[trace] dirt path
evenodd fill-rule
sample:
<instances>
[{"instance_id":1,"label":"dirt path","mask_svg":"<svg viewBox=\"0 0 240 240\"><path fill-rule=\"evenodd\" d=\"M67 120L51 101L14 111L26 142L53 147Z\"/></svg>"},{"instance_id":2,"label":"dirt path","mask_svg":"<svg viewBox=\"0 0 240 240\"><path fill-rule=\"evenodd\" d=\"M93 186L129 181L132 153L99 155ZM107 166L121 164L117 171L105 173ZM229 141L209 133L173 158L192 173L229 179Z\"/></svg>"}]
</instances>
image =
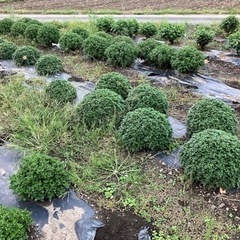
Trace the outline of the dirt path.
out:
<instances>
[{"instance_id":1,"label":"dirt path","mask_svg":"<svg viewBox=\"0 0 240 240\"><path fill-rule=\"evenodd\" d=\"M61 0L26 0L24 1L17 1L8 3L4 3L0 4L0 9L4 9L10 6L13 9L40 10L64 10L68 9L81 10L103 10L107 9L123 11L134 11L139 10L154 11L167 9L186 10L199 10L214 9L223 10L240 9L240 0L214 0L210 1L202 0L147 0L149 1L141 0L131 0L133 1L125 0L118 1L114 0L67 0L69 1Z\"/></svg>"},{"instance_id":2,"label":"dirt path","mask_svg":"<svg viewBox=\"0 0 240 240\"><path fill-rule=\"evenodd\" d=\"M222 19L227 17L229 15L111 15L114 19L118 20L119 19L130 19L134 18L140 22L152 21L153 22L161 21L165 20L171 22L186 22L194 24L209 24L215 22L220 22ZM89 21L92 16L86 15L63 15L51 14L53 15L48 14L44 15L45 14L14 14L14 17L18 18L23 17L28 17L30 18L39 20L43 22L56 20L59 21L67 21L74 20L85 21ZM12 15L6 14L0 14L0 19L2 19L8 17L12 17ZM105 15L93 15L97 18L98 17L102 17ZM236 16L240 19L240 14Z\"/></svg>"}]
</instances>

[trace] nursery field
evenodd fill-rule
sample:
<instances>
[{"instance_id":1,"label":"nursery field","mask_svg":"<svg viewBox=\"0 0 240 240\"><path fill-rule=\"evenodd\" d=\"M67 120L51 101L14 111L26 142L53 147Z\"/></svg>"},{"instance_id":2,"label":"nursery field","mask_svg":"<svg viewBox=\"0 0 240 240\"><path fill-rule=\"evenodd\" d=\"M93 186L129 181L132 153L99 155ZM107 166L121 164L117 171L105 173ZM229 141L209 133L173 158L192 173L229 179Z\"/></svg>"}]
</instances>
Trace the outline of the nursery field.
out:
<instances>
[{"instance_id":1,"label":"nursery field","mask_svg":"<svg viewBox=\"0 0 240 240\"><path fill-rule=\"evenodd\" d=\"M10 8L13 10L26 10L35 12L48 11L58 10L63 12L69 10L82 12L115 13L133 13L131 12L140 13L158 13L202 13L223 13L238 12L240 9L240 4L238 0L222 1L216 0L212 1L198 0L200 1L182 0L153 0L149 1L137 0L132 1L124 0L120 1L112 0L104 0L106 1L98 0L90 1L86 0L82 1L70 0L67 2L61 0L57 1L49 0L41 0L37 1L31 0L20 1L4 0L0 0L0 9L5 10Z\"/></svg>"},{"instance_id":2,"label":"nursery field","mask_svg":"<svg viewBox=\"0 0 240 240\"><path fill-rule=\"evenodd\" d=\"M240 22L232 15L218 25L205 26L201 25L158 23L139 23L134 20L116 20L106 17L88 22L57 22L45 23L25 18L17 20L7 19L0 20L0 210L0 239L32 239L36 240L55 239L81 239L83 232L88 232L96 240L150 240L185 240L240 240L240 57ZM150 1L151 5L159 5L163 8L198 8L205 9L204 1L176 2L175 6L169 1ZM81 198L84 211L77 205L66 210L61 210L61 200L73 199L75 205ZM39 214L40 223L31 213L40 206L48 210L48 221L42 221L45 215ZM31 1L13 3L14 8L21 5L29 9L42 8L42 1L37 2L30 8ZM85 8L99 8L99 1L81 1ZM116 1L110 1L106 7L123 10ZM226 8L240 7L237 1L228 1ZM64 8L60 2L50 5L44 1L46 7ZM7 158L6 149L11 150L16 159ZM150 5L145 5L139 0L139 7L148 9ZM86 211L90 211L91 218L85 221ZM82 229L90 221L93 227ZM70 0L67 7L76 6ZM130 3L125 10L133 10ZM222 7L217 0L215 8ZM213 1L206 7L211 8ZM18 164L17 170L11 169Z\"/></svg>"}]
</instances>

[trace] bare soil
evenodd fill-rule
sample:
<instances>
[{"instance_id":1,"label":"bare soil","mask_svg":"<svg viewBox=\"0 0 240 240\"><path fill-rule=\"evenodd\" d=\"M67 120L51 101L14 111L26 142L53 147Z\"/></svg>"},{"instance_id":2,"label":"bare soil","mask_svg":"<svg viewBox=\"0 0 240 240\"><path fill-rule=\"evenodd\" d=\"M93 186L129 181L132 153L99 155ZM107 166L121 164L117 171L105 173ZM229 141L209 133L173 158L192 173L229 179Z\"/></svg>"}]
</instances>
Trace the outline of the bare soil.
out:
<instances>
[{"instance_id":1,"label":"bare soil","mask_svg":"<svg viewBox=\"0 0 240 240\"><path fill-rule=\"evenodd\" d=\"M210 1L202 0L151 0L147 1L139 0L131 0L133 1L125 0L118 1L114 0L67 0L69 1L61 0L27 0L23 1L18 1L3 3L0 4L0 9L4 10L5 9L10 6L15 10L34 10L38 11L49 10L63 10L72 9L81 11L86 10L104 10L108 9L113 10L117 10L125 12L130 11L151 11L155 11L167 9L186 10L198 10L215 9L219 10L240 9L240 2L237 0L214 0Z\"/></svg>"},{"instance_id":2,"label":"bare soil","mask_svg":"<svg viewBox=\"0 0 240 240\"><path fill-rule=\"evenodd\" d=\"M134 240L138 239L138 234L141 229L145 227L149 227L149 235L153 229L153 228L152 224L148 223L142 218L133 213L131 210L122 212L118 211L114 211L103 209L100 211L99 218L104 222L105 226L105 227L98 229L96 235L95 240L123 240L127 239L130 240Z\"/></svg>"}]
</instances>

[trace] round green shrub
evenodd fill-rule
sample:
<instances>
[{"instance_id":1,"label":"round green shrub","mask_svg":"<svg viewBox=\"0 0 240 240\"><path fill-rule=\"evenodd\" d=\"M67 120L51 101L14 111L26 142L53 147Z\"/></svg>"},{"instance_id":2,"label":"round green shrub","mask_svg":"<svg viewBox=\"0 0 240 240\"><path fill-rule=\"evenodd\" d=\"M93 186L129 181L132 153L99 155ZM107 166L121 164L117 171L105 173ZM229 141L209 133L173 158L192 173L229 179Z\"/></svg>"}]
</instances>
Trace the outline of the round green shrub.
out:
<instances>
[{"instance_id":1,"label":"round green shrub","mask_svg":"<svg viewBox=\"0 0 240 240\"><path fill-rule=\"evenodd\" d=\"M167 45L163 44L162 44L152 50L149 55L149 62L154 65L161 68L167 69L172 67L171 63L172 57L175 53L175 50L171 47Z\"/></svg>"},{"instance_id":2,"label":"round green shrub","mask_svg":"<svg viewBox=\"0 0 240 240\"><path fill-rule=\"evenodd\" d=\"M166 95L159 89L148 84L141 84L131 90L126 100L127 108L129 112L138 108L152 108L157 111L161 113L166 114L168 109L168 101Z\"/></svg>"},{"instance_id":3,"label":"round green shrub","mask_svg":"<svg viewBox=\"0 0 240 240\"><path fill-rule=\"evenodd\" d=\"M172 129L170 124L166 116L167 115L162 114L158 111L151 108L139 108L131 112L128 112L126 116L124 117L122 121L118 132L120 141L123 146L128 150L132 152L135 152L143 150L164 150L168 149L172 139Z\"/></svg>"},{"instance_id":4,"label":"round green shrub","mask_svg":"<svg viewBox=\"0 0 240 240\"><path fill-rule=\"evenodd\" d=\"M208 129L193 135L189 142L185 143L182 148L180 154L180 160L183 165L185 175L192 180L202 183L205 186L209 188L217 188L230 189L236 187L240 188L240 180L239 176L240 168L240 142L237 137L223 131L219 130L212 129Z\"/></svg>"},{"instance_id":5,"label":"round green shrub","mask_svg":"<svg viewBox=\"0 0 240 240\"><path fill-rule=\"evenodd\" d=\"M17 49L17 48L16 44L15 44L11 42L6 41L2 43L0 43L0 59L3 60L8 60L12 59L13 52L14 53Z\"/></svg>"},{"instance_id":6,"label":"round green shrub","mask_svg":"<svg viewBox=\"0 0 240 240\"><path fill-rule=\"evenodd\" d=\"M5 19L0 20L0 34L7 34L11 32L11 28L14 22L13 20L8 18L3 18Z\"/></svg>"},{"instance_id":7,"label":"round green shrub","mask_svg":"<svg viewBox=\"0 0 240 240\"><path fill-rule=\"evenodd\" d=\"M89 33L85 28L81 27L74 27L71 31L74 33L79 34L77 35L81 36L82 39L86 39L89 35Z\"/></svg>"},{"instance_id":8,"label":"round green shrub","mask_svg":"<svg viewBox=\"0 0 240 240\"><path fill-rule=\"evenodd\" d=\"M204 66L204 56L202 52L193 47L186 46L177 51L176 52L173 56L172 59L171 63L173 67L174 68L181 73L191 73L196 72L203 64Z\"/></svg>"},{"instance_id":9,"label":"round green shrub","mask_svg":"<svg viewBox=\"0 0 240 240\"><path fill-rule=\"evenodd\" d=\"M26 17L24 17L20 19L17 21L25 22L23 23L28 23L33 20L33 19Z\"/></svg>"},{"instance_id":10,"label":"round green shrub","mask_svg":"<svg viewBox=\"0 0 240 240\"><path fill-rule=\"evenodd\" d=\"M113 44L119 42L126 42L124 43L135 45L135 44L132 38L131 38L127 36L119 35L115 37L114 37L111 42L111 44Z\"/></svg>"},{"instance_id":11,"label":"round green shrub","mask_svg":"<svg viewBox=\"0 0 240 240\"><path fill-rule=\"evenodd\" d=\"M124 99L126 98L131 87L129 80L123 75L119 73L115 72L111 72L104 74L99 78L97 83L96 85L96 89L108 89L122 96L123 100Z\"/></svg>"},{"instance_id":12,"label":"round green shrub","mask_svg":"<svg viewBox=\"0 0 240 240\"><path fill-rule=\"evenodd\" d=\"M42 24L43 26L43 23L35 19L32 19L30 18L25 17L18 20L27 24L27 26L28 26L32 24L36 24L41 26Z\"/></svg>"},{"instance_id":13,"label":"round green shrub","mask_svg":"<svg viewBox=\"0 0 240 240\"><path fill-rule=\"evenodd\" d=\"M83 47L83 51L87 56L88 57L92 59L105 60L106 58L106 57L104 53L107 48L110 44L110 43L106 38L93 34L86 39L84 40Z\"/></svg>"},{"instance_id":14,"label":"round green shrub","mask_svg":"<svg viewBox=\"0 0 240 240\"><path fill-rule=\"evenodd\" d=\"M66 33L61 36L59 40L60 48L61 50L65 52L78 50L82 48L83 42L83 38L79 35L75 33L73 33L69 32L71 33Z\"/></svg>"},{"instance_id":15,"label":"round green shrub","mask_svg":"<svg viewBox=\"0 0 240 240\"><path fill-rule=\"evenodd\" d=\"M58 73L63 70L63 68L61 60L56 56L51 54L48 54L41 57L40 57L36 63L36 70L38 74L43 75L53 75L57 73Z\"/></svg>"},{"instance_id":16,"label":"round green shrub","mask_svg":"<svg viewBox=\"0 0 240 240\"><path fill-rule=\"evenodd\" d=\"M48 24L44 24L39 28L37 38L38 43L43 46L50 47L52 46L52 43L58 43L59 38L60 36L60 32L58 28L55 25L47 23Z\"/></svg>"},{"instance_id":17,"label":"round green shrub","mask_svg":"<svg viewBox=\"0 0 240 240\"><path fill-rule=\"evenodd\" d=\"M206 98L206 99L201 100L194 104L190 109L187 116L187 124L188 134L191 135L194 133L197 133L209 128L213 129L222 130L235 135L237 134L237 119L235 111L228 105L221 100L211 99Z\"/></svg>"},{"instance_id":18,"label":"round green shrub","mask_svg":"<svg viewBox=\"0 0 240 240\"><path fill-rule=\"evenodd\" d=\"M236 50L237 54L240 55L240 31L236 31L238 32L231 34L228 38L229 42L229 46L233 49Z\"/></svg>"},{"instance_id":19,"label":"round green shrub","mask_svg":"<svg viewBox=\"0 0 240 240\"><path fill-rule=\"evenodd\" d=\"M183 37L184 33L185 33L185 29L183 25L182 24L170 23L165 23L161 25L159 32L160 37L165 40L170 42L172 45L174 41L182 37Z\"/></svg>"},{"instance_id":20,"label":"round green shrub","mask_svg":"<svg viewBox=\"0 0 240 240\"><path fill-rule=\"evenodd\" d=\"M98 89L85 96L83 100L77 107L77 114L81 121L89 128L103 126L101 127L107 126L111 123L118 124L125 111L125 105L124 101L121 96L114 92L108 89Z\"/></svg>"},{"instance_id":21,"label":"round green shrub","mask_svg":"<svg viewBox=\"0 0 240 240\"><path fill-rule=\"evenodd\" d=\"M151 62L150 54L151 52L154 48L159 46L161 44L156 41L156 40L150 38L137 44L137 54L139 58L146 61L147 62Z\"/></svg>"},{"instance_id":22,"label":"round green shrub","mask_svg":"<svg viewBox=\"0 0 240 240\"><path fill-rule=\"evenodd\" d=\"M40 25L36 24L31 24L29 25L28 25L24 33L24 36L29 39L32 40L36 41L35 40L37 39L38 31L40 27Z\"/></svg>"},{"instance_id":23,"label":"round green shrub","mask_svg":"<svg viewBox=\"0 0 240 240\"><path fill-rule=\"evenodd\" d=\"M94 33L94 35L102 37L108 40L108 41L112 41L113 38L112 35L109 34L105 32L101 31Z\"/></svg>"},{"instance_id":24,"label":"round green shrub","mask_svg":"<svg viewBox=\"0 0 240 240\"><path fill-rule=\"evenodd\" d=\"M65 103L69 102L71 103L76 99L77 95L76 89L75 88L72 84L65 80L58 79L51 82L46 88L46 93L49 98L56 101L61 103Z\"/></svg>"},{"instance_id":25,"label":"round green shrub","mask_svg":"<svg viewBox=\"0 0 240 240\"><path fill-rule=\"evenodd\" d=\"M11 27L11 35L15 37L22 35L23 36L25 31L27 27L27 24L21 21L22 20L17 20L19 21L14 22L12 26Z\"/></svg>"},{"instance_id":26,"label":"round green shrub","mask_svg":"<svg viewBox=\"0 0 240 240\"><path fill-rule=\"evenodd\" d=\"M30 155L22 158L20 166L18 172L10 177L10 188L24 200L24 201L29 200L39 201L50 200L55 197L58 197L64 194L68 189L70 185L70 174L66 171L64 163L57 159L40 153L34 153Z\"/></svg>"},{"instance_id":27,"label":"round green shrub","mask_svg":"<svg viewBox=\"0 0 240 240\"><path fill-rule=\"evenodd\" d=\"M221 23L220 24L220 28L224 30L227 34L230 34L236 31L237 31L237 30L239 26L239 21L237 17L233 15L234 16L228 16L227 18L223 19Z\"/></svg>"},{"instance_id":28,"label":"round green shrub","mask_svg":"<svg viewBox=\"0 0 240 240\"><path fill-rule=\"evenodd\" d=\"M43 25L43 23L35 19L30 19L27 23L28 26L34 24L41 26Z\"/></svg>"},{"instance_id":29,"label":"round green shrub","mask_svg":"<svg viewBox=\"0 0 240 240\"><path fill-rule=\"evenodd\" d=\"M139 24L136 19L130 19L126 21L128 22L128 25L132 36L133 35L137 35L139 31Z\"/></svg>"},{"instance_id":30,"label":"round green shrub","mask_svg":"<svg viewBox=\"0 0 240 240\"><path fill-rule=\"evenodd\" d=\"M131 24L130 26L129 23L127 20L119 20L115 22L113 26L113 31L112 29L113 33L114 33L118 35L124 35L132 37L133 35Z\"/></svg>"},{"instance_id":31,"label":"round green shrub","mask_svg":"<svg viewBox=\"0 0 240 240\"><path fill-rule=\"evenodd\" d=\"M34 47L30 46L23 46L19 48L13 53L13 60L15 61L16 65L21 66L26 66L35 65L40 56L40 54L39 50Z\"/></svg>"},{"instance_id":32,"label":"round green shrub","mask_svg":"<svg viewBox=\"0 0 240 240\"><path fill-rule=\"evenodd\" d=\"M111 32L112 32L113 24L114 26L115 20L111 17L101 17L103 18L98 18L96 21L96 25L98 30L101 31L108 32L106 33Z\"/></svg>"},{"instance_id":33,"label":"round green shrub","mask_svg":"<svg viewBox=\"0 0 240 240\"><path fill-rule=\"evenodd\" d=\"M149 38L155 35L156 35L157 31L157 27L155 26L156 25L150 22L146 22L144 23L140 26L140 34L146 37L147 38Z\"/></svg>"},{"instance_id":34,"label":"round green shrub","mask_svg":"<svg viewBox=\"0 0 240 240\"><path fill-rule=\"evenodd\" d=\"M136 49L134 45L126 43L127 42L119 42L112 44L106 49L105 54L107 58L107 62L113 66L118 67L127 67L131 65L134 61L136 58Z\"/></svg>"},{"instance_id":35,"label":"round green shrub","mask_svg":"<svg viewBox=\"0 0 240 240\"><path fill-rule=\"evenodd\" d=\"M195 33L195 38L197 43L201 48L203 50L205 46L213 40L215 33L212 31L208 29L202 27L198 29Z\"/></svg>"},{"instance_id":36,"label":"round green shrub","mask_svg":"<svg viewBox=\"0 0 240 240\"><path fill-rule=\"evenodd\" d=\"M16 239L27 240L29 239L29 230L32 223L32 219L30 213L26 210L22 210L18 208L14 208L6 207L0 205L0 239L5 240L12 240Z\"/></svg>"}]
</instances>

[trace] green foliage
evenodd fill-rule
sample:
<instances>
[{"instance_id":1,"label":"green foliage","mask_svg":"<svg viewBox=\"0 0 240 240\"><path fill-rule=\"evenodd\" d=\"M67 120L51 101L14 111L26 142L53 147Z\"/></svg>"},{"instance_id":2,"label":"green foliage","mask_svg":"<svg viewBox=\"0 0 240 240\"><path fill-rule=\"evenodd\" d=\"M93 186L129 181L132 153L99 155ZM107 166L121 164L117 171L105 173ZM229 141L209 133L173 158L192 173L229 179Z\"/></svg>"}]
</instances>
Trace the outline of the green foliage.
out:
<instances>
[{"instance_id":1,"label":"green foliage","mask_svg":"<svg viewBox=\"0 0 240 240\"><path fill-rule=\"evenodd\" d=\"M237 30L239 26L239 21L237 17L233 15L231 16L226 17L228 18L223 19L220 25L220 28L224 30L227 34L230 34L236 31L237 31Z\"/></svg>"},{"instance_id":2,"label":"green foliage","mask_svg":"<svg viewBox=\"0 0 240 240\"><path fill-rule=\"evenodd\" d=\"M35 40L37 39L38 31L40 27L40 25L36 24L31 24L29 25L28 25L24 33L24 36L29 39L32 40L36 41Z\"/></svg>"},{"instance_id":3,"label":"green foliage","mask_svg":"<svg viewBox=\"0 0 240 240\"><path fill-rule=\"evenodd\" d=\"M134 45L126 43L127 42L121 41L123 42L119 42L112 44L106 49L105 54L107 58L108 63L116 67L127 67L131 65L134 61L136 58L136 49Z\"/></svg>"},{"instance_id":4,"label":"green foliage","mask_svg":"<svg viewBox=\"0 0 240 240\"><path fill-rule=\"evenodd\" d=\"M130 19L126 21L128 22L128 25L132 36L133 35L137 35L139 31L139 24L136 19Z\"/></svg>"},{"instance_id":5,"label":"green foliage","mask_svg":"<svg viewBox=\"0 0 240 240\"><path fill-rule=\"evenodd\" d=\"M131 87L129 80L123 75L119 73L115 72L111 72L104 74L99 78L97 83L96 85L96 89L108 89L122 96L123 100L124 99L126 98Z\"/></svg>"},{"instance_id":6,"label":"green foliage","mask_svg":"<svg viewBox=\"0 0 240 240\"><path fill-rule=\"evenodd\" d=\"M193 47L186 46L178 50L174 55L171 63L173 67L174 68L181 73L191 73L196 72L203 64L204 66L204 56L202 52Z\"/></svg>"},{"instance_id":7,"label":"green foliage","mask_svg":"<svg viewBox=\"0 0 240 240\"><path fill-rule=\"evenodd\" d=\"M150 52L149 57L150 61L149 62L155 66L162 68L169 68L173 67L171 65L172 56L173 57L175 53L175 49L167 45L163 44L156 47Z\"/></svg>"},{"instance_id":8,"label":"green foliage","mask_svg":"<svg viewBox=\"0 0 240 240\"><path fill-rule=\"evenodd\" d=\"M232 134L237 135L237 119L235 111L228 105L221 100L211 99L205 99L201 100L194 104L189 111L187 117L187 127L189 135L200 132L208 128L222 130Z\"/></svg>"},{"instance_id":9,"label":"green foliage","mask_svg":"<svg viewBox=\"0 0 240 240\"><path fill-rule=\"evenodd\" d=\"M109 33L107 32L112 32L113 24L114 26L115 20L111 17L101 17L103 18L98 18L96 21L96 25L99 31L103 31Z\"/></svg>"},{"instance_id":10,"label":"green foliage","mask_svg":"<svg viewBox=\"0 0 240 240\"><path fill-rule=\"evenodd\" d=\"M74 33L79 34L77 35L81 36L82 39L86 39L89 35L88 29L87 31L85 28L81 27L74 27L71 31Z\"/></svg>"},{"instance_id":11,"label":"green foliage","mask_svg":"<svg viewBox=\"0 0 240 240\"><path fill-rule=\"evenodd\" d=\"M40 153L34 153L30 155L23 157L18 172L10 177L10 186L13 191L21 197L24 201L29 200L39 201L50 200L55 197L58 197L64 194L68 189L70 185L70 174L66 171L64 163L57 159Z\"/></svg>"},{"instance_id":12,"label":"green foliage","mask_svg":"<svg viewBox=\"0 0 240 240\"><path fill-rule=\"evenodd\" d=\"M5 42L5 40L1 38L0 39L0 44L4 42Z\"/></svg>"},{"instance_id":13,"label":"green foliage","mask_svg":"<svg viewBox=\"0 0 240 240\"><path fill-rule=\"evenodd\" d=\"M105 54L104 53L107 48L110 44L110 42L105 38L94 34L94 35L89 36L88 38L84 40L83 47L84 54L88 55L86 56L92 59L105 60L106 58Z\"/></svg>"},{"instance_id":14,"label":"green foliage","mask_svg":"<svg viewBox=\"0 0 240 240\"><path fill-rule=\"evenodd\" d=\"M24 18L19 19L19 21L26 23L28 26L32 24L36 24L40 26L44 24L43 23L35 19L31 19L31 18L24 17Z\"/></svg>"},{"instance_id":15,"label":"green foliage","mask_svg":"<svg viewBox=\"0 0 240 240\"><path fill-rule=\"evenodd\" d=\"M112 29L113 33L114 33L118 35L123 35L132 37L133 35L133 26L131 22L129 25L129 20L119 20L115 22L113 26L113 31Z\"/></svg>"},{"instance_id":16,"label":"green foliage","mask_svg":"<svg viewBox=\"0 0 240 240\"><path fill-rule=\"evenodd\" d=\"M6 41L2 43L0 43L0 59L5 60L13 59L12 58L13 53L17 50L17 48L16 44L15 44L11 42Z\"/></svg>"},{"instance_id":17,"label":"green foliage","mask_svg":"<svg viewBox=\"0 0 240 240\"><path fill-rule=\"evenodd\" d=\"M12 19L8 18L3 18L5 19L0 20L0 34L7 34L11 32L11 28L14 22Z\"/></svg>"},{"instance_id":18,"label":"green foliage","mask_svg":"<svg viewBox=\"0 0 240 240\"><path fill-rule=\"evenodd\" d=\"M60 32L58 28L55 25L47 23L45 24L44 24L39 28L37 38L38 43L43 46L50 47L52 46L52 43L58 43L59 38L60 36Z\"/></svg>"},{"instance_id":19,"label":"green foliage","mask_svg":"<svg viewBox=\"0 0 240 240\"><path fill-rule=\"evenodd\" d=\"M63 70L62 61L61 63L60 57L59 59L56 55L48 54L39 58L37 62L36 63L36 70L38 74L43 75L53 75L57 73L58 73Z\"/></svg>"},{"instance_id":20,"label":"green foliage","mask_svg":"<svg viewBox=\"0 0 240 240\"><path fill-rule=\"evenodd\" d=\"M25 23L28 23L33 19L26 17L22 17L24 18L19 18L21 19L17 20Z\"/></svg>"},{"instance_id":21,"label":"green foliage","mask_svg":"<svg viewBox=\"0 0 240 240\"><path fill-rule=\"evenodd\" d=\"M41 26L43 25L43 23L35 19L30 19L27 23L28 26L32 24L35 24Z\"/></svg>"},{"instance_id":22,"label":"green foliage","mask_svg":"<svg viewBox=\"0 0 240 240\"><path fill-rule=\"evenodd\" d=\"M170 42L171 44L176 40L182 37L183 37L184 33L185 33L185 29L184 25L180 24L172 23L165 23L163 24L162 24L159 30L159 34L161 38L165 40Z\"/></svg>"},{"instance_id":23,"label":"green foliage","mask_svg":"<svg viewBox=\"0 0 240 240\"><path fill-rule=\"evenodd\" d=\"M112 41L112 37L113 39L112 35L109 34L105 32L101 31L94 33L94 35L102 37L108 40L108 41Z\"/></svg>"},{"instance_id":24,"label":"green foliage","mask_svg":"<svg viewBox=\"0 0 240 240\"><path fill-rule=\"evenodd\" d=\"M156 41L156 40L150 38L137 44L137 54L139 58L145 60L147 62L151 62L150 56L150 52L156 47L160 45L161 44Z\"/></svg>"},{"instance_id":25,"label":"green foliage","mask_svg":"<svg viewBox=\"0 0 240 240\"><path fill-rule=\"evenodd\" d=\"M237 54L240 55L240 31L236 31L238 32L231 34L228 38L229 42L229 46L233 49L236 50Z\"/></svg>"},{"instance_id":26,"label":"green foliage","mask_svg":"<svg viewBox=\"0 0 240 240\"><path fill-rule=\"evenodd\" d=\"M203 50L205 46L213 40L215 34L214 31L211 30L207 28L200 27L195 33L195 38L197 43L201 48Z\"/></svg>"},{"instance_id":27,"label":"green foliage","mask_svg":"<svg viewBox=\"0 0 240 240\"><path fill-rule=\"evenodd\" d=\"M159 112L151 108L139 108L131 112L128 112L126 116L124 117L122 121L118 132L120 141L123 146L128 150L132 152L135 152L143 150L163 150L168 149L171 142L172 136L172 129L170 124L167 119L166 115L162 114Z\"/></svg>"},{"instance_id":28,"label":"green foliage","mask_svg":"<svg viewBox=\"0 0 240 240\"><path fill-rule=\"evenodd\" d=\"M126 198L126 195L130 195L132 192L140 190L137 188L140 186L143 179L144 175L141 168L135 159L130 158L130 156L124 157L119 154L116 149L109 148L108 151L102 152L92 153L86 163L80 166L81 185L85 189L90 192L94 192L100 194L104 194L105 198L110 199L119 200L119 195Z\"/></svg>"},{"instance_id":29,"label":"green foliage","mask_svg":"<svg viewBox=\"0 0 240 240\"><path fill-rule=\"evenodd\" d=\"M96 127L101 126L107 126L111 123L115 124L119 122L125 110L125 104L121 96L114 92L108 89L98 89L86 95L83 100L77 107L77 114L80 120L85 123L88 128Z\"/></svg>"},{"instance_id":30,"label":"green foliage","mask_svg":"<svg viewBox=\"0 0 240 240\"><path fill-rule=\"evenodd\" d=\"M15 60L16 65L21 66L26 66L35 65L40 56L40 54L39 50L34 47L30 46L23 46L19 48L12 54L14 62Z\"/></svg>"},{"instance_id":31,"label":"green foliage","mask_svg":"<svg viewBox=\"0 0 240 240\"><path fill-rule=\"evenodd\" d=\"M82 48L83 40L83 38L79 35L75 33L71 33L70 31L70 33L66 33L61 36L59 40L60 48L61 50L65 52L78 50Z\"/></svg>"},{"instance_id":32,"label":"green foliage","mask_svg":"<svg viewBox=\"0 0 240 240\"><path fill-rule=\"evenodd\" d=\"M135 44L132 38L131 38L127 36L119 35L115 37L112 39L111 45L112 44L119 42L126 42L124 43L135 45Z\"/></svg>"},{"instance_id":33,"label":"green foliage","mask_svg":"<svg viewBox=\"0 0 240 240\"><path fill-rule=\"evenodd\" d=\"M132 111L138 108L152 108L157 111L161 113L166 114L168 109L168 101L166 95L159 89L148 84L141 84L131 90L126 100L127 107L128 111Z\"/></svg>"},{"instance_id":34,"label":"green foliage","mask_svg":"<svg viewBox=\"0 0 240 240\"><path fill-rule=\"evenodd\" d=\"M221 187L224 189L228 189L236 187L240 187L240 180L239 176L240 168L240 142L237 137L223 131L219 130L212 129L208 129L193 135L190 141L184 144L180 154L180 159L182 163L184 168L184 172L186 176L194 181L198 181L208 188L217 188Z\"/></svg>"},{"instance_id":35,"label":"green foliage","mask_svg":"<svg viewBox=\"0 0 240 240\"><path fill-rule=\"evenodd\" d=\"M30 226L32 223L32 219L29 212L26 210L22 210L18 208L14 208L6 207L0 205L0 239L7 240L14 240L19 239L24 240L28 240L29 238L28 233L29 235L29 230Z\"/></svg>"},{"instance_id":36,"label":"green foliage","mask_svg":"<svg viewBox=\"0 0 240 240\"><path fill-rule=\"evenodd\" d=\"M69 104L64 105L49 101L49 99L43 91L38 91L45 87L45 80L39 81L39 84L35 78L31 83L28 79L27 86L23 76L21 79L19 75L14 75L9 82L0 85L0 111L5 113L0 116L1 128L1 132L4 132L7 136L11 136L10 142L16 146L22 147L27 149L31 149L43 152L47 154L51 154L56 155L62 158L72 155L66 151L66 147L65 140L69 141L69 145L73 145L74 139L65 137L69 134L69 126L71 122L74 111L73 107ZM57 150L61 145L62 144L63 149L60 154L56 154ZM78 143L74 144L74 149L78 148ZM81 140L82 138L82 132L81 135Z\"/></svg>"},{"instance_id":37,"label":"green foliage","mask_svg":"<svg viewBox=\"0 0 240 240\"><path fill-rule=\"evenodd\" d=\"M72 84L65 80L58 79L51 82L46 88L46 93L49 98L58 102L63 103L72 102L76 99L77 95L76 89L75 88Z\"/></svg>"},{"instance_id":38,"label":"green foliage","mask_svg":"<svg viewBox=\"0 0 240 240\"><path fill-rule=\"evenodd\" d=\"M165 233L162 231L156 232L158 231L153 230L152 236L152 240L180 240L180 239L175 231L176 226L172 226L171 229L172 234L171 235L167 234L163 234Z\"/></svg>"},{"instance_id":39,"label":"green foliage","mask_svg":"<svg viewBox=\"0 0 240 240\"><path fill-rule=\"evenodd\" d=\"M17 20L19 21L14 22L11 27L11 35L15 37L22 35L23 36L25 31L27 27L27 24L21 21L21 20Z\"/></svg>"},{"instance_id":40,"label":"green foliage","mask_svg":"<svg viewBox=\"0 0 240 240\"><path fill-rule=\"evenodd\" d=\"M140 27L140 32L139 30L140 34L141 34L147 38L149 38L155 35L156 35L157 31L157 28L154 23L148 22L143 23Z\"/></svg>"}]
</instances>

